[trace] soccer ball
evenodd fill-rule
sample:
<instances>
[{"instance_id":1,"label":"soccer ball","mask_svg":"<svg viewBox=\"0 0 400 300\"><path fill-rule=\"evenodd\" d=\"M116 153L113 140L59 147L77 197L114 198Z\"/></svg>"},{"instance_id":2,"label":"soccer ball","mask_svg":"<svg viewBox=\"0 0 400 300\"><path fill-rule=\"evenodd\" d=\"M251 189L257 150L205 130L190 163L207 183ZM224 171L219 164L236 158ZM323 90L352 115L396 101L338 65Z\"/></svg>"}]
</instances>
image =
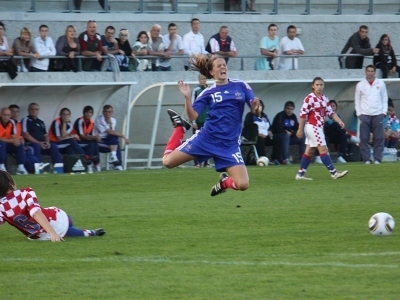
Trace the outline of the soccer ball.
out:
<instances>
[{"instance_id":1,"label":"soccer ball","mask_svg":"<svg viewBox=\"0 0 400 300\"><path fill-rule=\"evenodd\" d=\"M263 156L259 157L256 162L258 166L263 166L261 167L268 166L269 162L269 159L267 157Z\"/></svg>"},{"instance_id":2,"label":"soccer ball","mask_svg":"<svg viewBox=\"0 0 400 300\"><path fill-rule=\"evenodd\" d=\"M395 227L395 222L392 216L386 213L382 212L374 214L371 218L370 218L368 226L371 233L372 234L378 236L386 236L391 235Z\"/></svg>"}]
</instances>

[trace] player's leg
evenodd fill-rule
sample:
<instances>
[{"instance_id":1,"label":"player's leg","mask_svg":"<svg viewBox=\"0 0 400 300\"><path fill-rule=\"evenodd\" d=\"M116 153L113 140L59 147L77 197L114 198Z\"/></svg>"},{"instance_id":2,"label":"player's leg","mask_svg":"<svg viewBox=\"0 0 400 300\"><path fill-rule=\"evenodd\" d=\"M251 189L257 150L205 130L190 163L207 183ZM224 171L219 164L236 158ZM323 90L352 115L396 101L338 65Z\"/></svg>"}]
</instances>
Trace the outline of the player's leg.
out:
<instances>
[{"instance_id":1,"label":"player's leg","mask_svg":"<svg viewBox=\"0 0 400 300\"><path fill-rule=\"evenodd\" d=\"M311 158L315 151L316 147L320 142L320 138L318 134L315 133L315 131L314 126L310 124L306 124L304 131L306 137L305 141L306 147L304 153L301 158L300 163L300 167L295 177L296 180L312 180L312 178L306 177L305 174L311 162Z\"/></svg>"},{"instance_id":2,"label":"player's leg","mask_svg":"<svg viewBox=\"0 0 400 300\"><path fill-rule=\"evenodd\" d=\"M182 144L185 132L191 127L189 123L185 120L176 112L170 109L169 108L168 113L172 122L174 129L167 143L163 158L163 165L168 168L172 168L177 166L186 162L194 159L194 157L188 154L182 152L176 149Z\"/></svg>"},{"instance_id":3,"label":"player's leg","mask_svg":"<svg viewBox=\"0 0 400 300\"><path fill-rule=\"evenodd\" d=\"M70 216L68 216L69 226L68 230L67 231L66 236L73 237L84 237L97 236L101 236L105 234L105 233L104 229L100 228L93 230L82 229L76 228Z\"/></svg>"},{"instance_id":4,"label":"player's leg","mask_svg":"<svg viewBox=\"0 0 400 300\"><path fill-rule=\"evenodd\" d=\"M341 178L341 177L345 176L348 172L347 170L343 171L337 171L334 165L328 152L328 149L326 145L320 145L322 146L318 146L318 150L320 153L321 159L323 163L330 173L332 178L335 179Z\"/></svg>"}]
</instances>

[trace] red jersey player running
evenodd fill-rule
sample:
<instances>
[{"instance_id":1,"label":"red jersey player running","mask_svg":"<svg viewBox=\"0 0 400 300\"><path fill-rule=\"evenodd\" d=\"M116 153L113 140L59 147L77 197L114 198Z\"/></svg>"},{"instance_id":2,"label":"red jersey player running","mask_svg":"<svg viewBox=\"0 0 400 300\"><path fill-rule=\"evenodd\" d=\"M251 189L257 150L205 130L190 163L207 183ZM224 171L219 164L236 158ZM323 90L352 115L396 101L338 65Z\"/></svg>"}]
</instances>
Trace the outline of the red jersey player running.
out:
<instances>
[{"instance_id":1,"label":"red jersey player running","mask_svg":"<svg viewBox=\"0 0 400 300\"><path fill-rule=\"evenodd\" d=\"M304 100L303 104L300 111L300 116L299 127L296 136L302 139L304 132L306 136L306 148L300 163L300 168L295 178L297 180L312 180L312 178L306 177L305 174L311 161L311 157L316 149L318 149L322 161L331 174L332 179L337 179L345 176L348 172L347 170L341 172L336 170L329 155L324 132L324 121L325 116L329 116L340 125L342 129L346 126L333 110L329 103L329 99L322 93L324 88L324 82L322 78L316 76L312 83L312 88L313 92L308 95Z\"/></svg>"},{"instance_id":2,"label":"red jersey player running","mask_svg":"<svg viewBox=\"0 0 400 300\"><path fill-rule=\"evenodd\" d=\"M101 228L94 230L86 230L75 228L71 218L64 211L56 207L42 208L38 202L35 191L31 188L17 189L14 181L9 173L0 170L0 225L7 222L19 230L30 239L47 240L54 242L58 242L63 241L65 236L76 237L80 236L84 237L95 236L102 236L106 232Z\"/></svg>"}]
</instances>

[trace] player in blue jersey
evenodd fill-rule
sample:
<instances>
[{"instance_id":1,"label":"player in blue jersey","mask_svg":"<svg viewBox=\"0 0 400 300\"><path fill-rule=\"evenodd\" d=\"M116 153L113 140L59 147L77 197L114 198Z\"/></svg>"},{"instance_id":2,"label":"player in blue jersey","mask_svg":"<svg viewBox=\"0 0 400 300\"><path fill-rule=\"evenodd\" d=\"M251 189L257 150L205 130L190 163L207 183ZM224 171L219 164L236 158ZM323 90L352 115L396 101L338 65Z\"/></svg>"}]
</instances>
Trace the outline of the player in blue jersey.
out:
<instances>
[{"instance_id":1,"label":"player in blue jersey","mask_svg":"<svg viewBox=\"0 0 400 300\"><path fill-rule=\"evenodd\" d=\"M172 168L195 158L201 163L213 157L215 164L215 169L221 173L218 183L211 188L211 196L217 195L229 188L237 190L246 190L249 186L248 174L240 150L240 136L242 128L242 120L245 104L249 105L252 111L257 112L259 101L248 84L240 80L228 78L226 62L222 56L214 55L208 58L204 54L192 56L192 63L200 73L209 79L213 78L215 82L198 95L196 100L192 105L190 86L182 81L178 81L178 87L185 100L185 110L190 120L195 120L209 106L208 116L203 127L184 143L181 144L185 132L191 125L173 110L167 110L175 128L167 144L163 159L164 166Z\"/></svg>"}]
</instances>

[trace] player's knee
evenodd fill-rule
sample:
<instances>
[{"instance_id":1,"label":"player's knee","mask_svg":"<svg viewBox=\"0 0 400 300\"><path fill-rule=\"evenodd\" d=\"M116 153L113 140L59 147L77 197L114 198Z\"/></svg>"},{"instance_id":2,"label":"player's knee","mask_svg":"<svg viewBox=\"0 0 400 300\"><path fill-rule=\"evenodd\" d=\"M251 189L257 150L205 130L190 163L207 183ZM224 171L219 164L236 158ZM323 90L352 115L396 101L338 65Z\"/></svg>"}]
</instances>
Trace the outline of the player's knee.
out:
<instances>
[{"instance_id":1,"label":"player's knee","mask_svg":"<svg viewBox=\"0 0 400 300\"><path fill-rule=\"evenodd\" d=\"M167 167L165 168L170 168L168 169L175 167L172 164L171 160L168 157L168 155L164 155L162 160L163 166Z\"/></svg>"},{"instance_id":2,"label":"player's knee","mask_svg":"<svg viewBox=\"0 0 400 300\"><path fill-rule=\"evenodd\" d=\"M247 181L243 181L245 182L240 182L236 184L237 189L241 191L247 190L249 187L249 182Z\"/></svg>"}]
</instances>

